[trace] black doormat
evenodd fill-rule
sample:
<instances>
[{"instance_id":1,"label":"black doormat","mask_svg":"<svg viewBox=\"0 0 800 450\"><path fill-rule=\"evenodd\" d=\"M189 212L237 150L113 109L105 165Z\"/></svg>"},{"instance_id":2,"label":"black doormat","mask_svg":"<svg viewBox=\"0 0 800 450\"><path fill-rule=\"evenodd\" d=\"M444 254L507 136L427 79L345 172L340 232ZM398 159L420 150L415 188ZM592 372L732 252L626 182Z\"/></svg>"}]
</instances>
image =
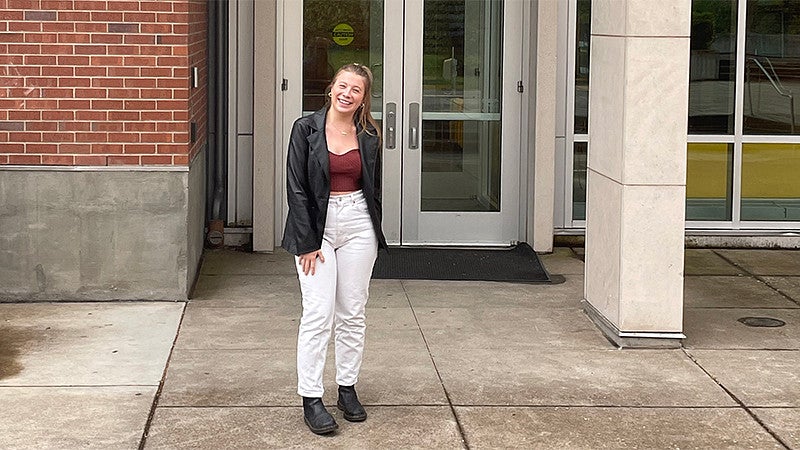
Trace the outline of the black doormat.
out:
<instances>
[{"instance_id":1,"label":"black doormat","mask_svg":"<svg viewBox=\"0 0 800 450\"><path fill-rule=\"evenodd\" d=\"M387 252L380 251L373 272L373 278L381 279L469 280L474 281L496 281L526 283L550 283L551 279L531 247L526 243L521 243L510 249L472 249L450 248L392 248Z\"/></svg>"}]
</instances>

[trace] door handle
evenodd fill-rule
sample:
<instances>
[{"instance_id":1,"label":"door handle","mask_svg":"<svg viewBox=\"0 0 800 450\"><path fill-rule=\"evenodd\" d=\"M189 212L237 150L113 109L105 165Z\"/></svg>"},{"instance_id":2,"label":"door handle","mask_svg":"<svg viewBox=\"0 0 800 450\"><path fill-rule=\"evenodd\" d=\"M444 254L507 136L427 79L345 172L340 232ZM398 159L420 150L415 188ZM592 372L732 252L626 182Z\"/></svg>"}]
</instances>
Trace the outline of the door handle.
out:
<instances>
[{"instance_id":1,"label":"door handle","mask_svg":"<svg viewBox=\"0 0 800 450\"><path fill-rule=\"evenodd\" d=\"M386 103L386 129L385 133L386 139L386 149L396 149L396 103Z\"/></svg>"},{"instance_id":2,"label":"door handle","mask_svg":"<svg viewBox=\"0 0 800 450\"><path fill-rule=\"evenodd\" d=\"M419 149L419 140L420 104L415 102L409 104L409 149Z\"/></svg>"}]
</instances>

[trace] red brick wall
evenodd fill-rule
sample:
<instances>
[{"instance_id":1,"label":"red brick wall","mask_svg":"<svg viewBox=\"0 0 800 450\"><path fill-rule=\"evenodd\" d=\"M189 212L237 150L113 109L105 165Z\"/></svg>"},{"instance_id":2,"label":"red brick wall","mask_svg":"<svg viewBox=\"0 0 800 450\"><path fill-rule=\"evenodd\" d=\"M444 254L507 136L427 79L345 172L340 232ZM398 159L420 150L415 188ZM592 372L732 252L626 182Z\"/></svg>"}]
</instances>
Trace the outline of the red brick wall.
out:
<instances>
[{"instance_id":1,"label":"red brick wall","mask_svg":"<svg viewBox=\"0 0 800 450\"><path fill-rule=\"evenodd\" d=\"M155 0L147 1L101 0L0 0L0 164L65 165L186 165L202 143L205 129L205 0ZM190 64L201 64L201 88L190 89ZM191 120L198 120L198 142L190 143L189 130Z\"/></svg>"},{"instance_id":2,"label":"red brick wall","mask_svg":"<svg viewBox=\"0 0 800 450\"><path fill-rule=\"evenodd\" d=\"M198 67L199 77L197 89L190 89L189 98L189 112L190 122L196 123L196 138L194 142L190 142L189 161L203 148L207 127L207 33L207 0L189 0L189 28L188 43L189 67Z\"/></svg>"}]
</instances>

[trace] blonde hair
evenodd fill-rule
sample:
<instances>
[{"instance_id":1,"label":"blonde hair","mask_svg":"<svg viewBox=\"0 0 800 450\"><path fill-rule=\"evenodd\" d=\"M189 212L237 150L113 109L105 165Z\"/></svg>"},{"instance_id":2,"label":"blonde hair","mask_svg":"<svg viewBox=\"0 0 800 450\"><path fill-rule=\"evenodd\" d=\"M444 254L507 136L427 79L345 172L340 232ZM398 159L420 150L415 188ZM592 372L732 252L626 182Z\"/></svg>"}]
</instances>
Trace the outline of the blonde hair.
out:
<instances>
[{"instance_id":1,"label":"blonde hair","mask_svg":"<svg viewBox=\"0 0 800 450\"><path fill-rule=\"evenodd\" d=\"M365 133L372 134L367 125L372 127L380 139L380 128L371 114L371 106L373 75L371 71L367 66L357 63L350 63L341 67L334 76L331 82L326 89L327 105L329 108L331 101L330 94L333 84L342 72L349 72L364 78L364 101L356 115L357 122Z\"/></svg>"}]
</instances>

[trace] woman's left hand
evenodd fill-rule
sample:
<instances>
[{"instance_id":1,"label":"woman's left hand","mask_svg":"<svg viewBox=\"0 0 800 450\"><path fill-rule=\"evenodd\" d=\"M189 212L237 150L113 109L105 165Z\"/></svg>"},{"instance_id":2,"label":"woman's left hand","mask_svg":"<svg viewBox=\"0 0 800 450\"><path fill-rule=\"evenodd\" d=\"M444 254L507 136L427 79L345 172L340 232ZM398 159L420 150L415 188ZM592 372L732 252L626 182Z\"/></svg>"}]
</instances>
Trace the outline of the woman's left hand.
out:
<instances>
[{"instance_id":1,"label":"woman's left hand","mask_svg":"<svg viewBox=\"0 0 800 450\"><path fill-rule=\"evenodd\" d=\"M304 254L299 255L298 265L302 266L303 271L306 276L310 272L312 276L315 274L316 259L319 258L321 263L325 262L323 254L321 249L316 251Z\"/></svg>"}]
</instances>

